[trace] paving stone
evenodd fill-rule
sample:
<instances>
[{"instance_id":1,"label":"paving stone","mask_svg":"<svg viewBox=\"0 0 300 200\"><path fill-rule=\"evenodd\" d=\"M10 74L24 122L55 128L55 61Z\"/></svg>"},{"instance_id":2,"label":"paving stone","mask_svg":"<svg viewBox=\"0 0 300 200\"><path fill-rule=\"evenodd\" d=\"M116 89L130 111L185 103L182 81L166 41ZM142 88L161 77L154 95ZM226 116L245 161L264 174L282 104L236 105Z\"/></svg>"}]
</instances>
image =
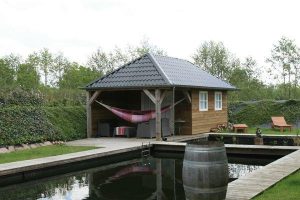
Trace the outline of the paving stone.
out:
<instances>
[{"instance_id":1,"label":"paving stone","mask_svg":"<svg viewBox=\"0 0 300 200\"><path fill-rule=\"evenodd\" d=\"M6 147L2 147L1 149L0 147L0 154L5 153L9 153L9 151Z\"/></svg>"},{"instance_id":2,"label":"paving stone","mask_svg":"<svg viewBox=\"0 0 300 200\"><path fill-rule=\"evenodd\" d=\"M25 144L20 145L25 149L30 149L29 145Z\"/></svg>"},{"instance_id":3,"label":"paving stone","mask_svg":"<svg viewBox=\"0 0 300 200\"><path fill-rule=\"evenodd\" d=\"M37 143L41 146L47 146L43 143Z\"/></svg>"},{"instance_id":4,"label":"paving stone","mask_svg":"<svg viewBox=\"0 0 300 200\"><path fill-rule=\"evenodd\" d=\"M10 152L11 152L15 151L15 147L13 146L8 146L9 153Z\"/></svg>"},{"instance_id":5,"label":"paving stone","mask_svg":"<svg viewBox=\"0 0 300 200\"><path fill-rule=\"evenodd\" d=\"M47 141L43 143L45 147L46 146L52 145L52 143L48 141Z\"/></svg>"},{"instance_id":6,"label":"paving stone","mask_svg":"<svg viewBox=\"0 0 300 200\"><path fill-rule=\"evenodd\" d=\"M20 151L26 149L24 147L20 145L21 146L15 146L15 151Z\"/></svg>"},{"instance_id":7,"label":"paving stone","mask_svg":"<svg viewBox=\"0 0 300 200\"><path fill-rule=\"evenodd\" d=\"M39 147L35 144L29 144L29 147L32 149Z\"/></svg>"}]
</instances>

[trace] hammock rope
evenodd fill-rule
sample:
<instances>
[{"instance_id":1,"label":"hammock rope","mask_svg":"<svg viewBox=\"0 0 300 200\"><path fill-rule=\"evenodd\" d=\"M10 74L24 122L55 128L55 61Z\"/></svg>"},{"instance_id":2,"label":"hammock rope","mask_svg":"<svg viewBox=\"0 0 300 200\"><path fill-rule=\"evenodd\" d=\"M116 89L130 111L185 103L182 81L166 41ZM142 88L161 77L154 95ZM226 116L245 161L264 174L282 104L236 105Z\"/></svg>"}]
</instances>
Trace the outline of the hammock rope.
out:
<instances>
[{"instance_id":1,"label":"hammock rope","mask_svg":"<svg viewBox=\"0 0 300 200\"><path fill-rule=\"evenodd\" d=\"M139 110L129 110L113 107L103 103L96 100L94 101L96 102L104 107L119 117L127 121L132 123L136 123L145 122L155 118L156 116L155 110L137 111ZM168 111L173 107L174 107L178 104L184 100L185 99L182 99L178 101L173 105L166 106L161 109L161 113L164 113Z\"/></svg>"}]
</instances>

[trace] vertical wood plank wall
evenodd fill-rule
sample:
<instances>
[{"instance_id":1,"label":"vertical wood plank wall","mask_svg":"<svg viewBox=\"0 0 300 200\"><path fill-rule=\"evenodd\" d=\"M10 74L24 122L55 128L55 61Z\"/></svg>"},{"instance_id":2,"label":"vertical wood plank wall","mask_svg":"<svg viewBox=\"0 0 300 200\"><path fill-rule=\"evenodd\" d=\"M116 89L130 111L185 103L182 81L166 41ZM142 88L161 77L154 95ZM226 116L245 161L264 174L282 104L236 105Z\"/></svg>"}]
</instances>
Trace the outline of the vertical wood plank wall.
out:
<instances>
[{"instance_id":1,"label":"vertical wood plank wall","mask_svg":"<svg viewBox=\"0 0 300 200\"><path fill-rule=\"evenodd\" d=\"M192 134L195 134L209 132L210 128L217 127L218 124L227 124L228 117L227 116L228 109L227 108L227 93L226 91L222 91L222 110L218 111L215 110L215 104L214 99L215 91L208 91L208 111L199 111L199 91L207 91L205 90L192 90Z\"/></svg>"}]
</instances>

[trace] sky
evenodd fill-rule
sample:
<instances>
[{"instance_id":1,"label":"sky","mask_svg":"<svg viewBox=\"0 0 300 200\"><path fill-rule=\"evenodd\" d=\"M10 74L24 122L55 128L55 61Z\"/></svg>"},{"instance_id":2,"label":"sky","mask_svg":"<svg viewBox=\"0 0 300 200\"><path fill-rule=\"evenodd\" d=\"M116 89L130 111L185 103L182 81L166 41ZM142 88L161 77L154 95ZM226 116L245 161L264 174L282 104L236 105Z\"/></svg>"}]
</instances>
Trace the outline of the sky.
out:
<instances>
[{"instance_id":1,"label":"sky","mask_svg":"<svg viewBox=\"0 0 300 200\"><path fill-rule=\"evenodd\" d=\"M252 56L258 61L259 65L265 65L264 61L270 54L273 44L283 36L294 39L300 47L300 28L299 24L300 14L300 1L283 0L192 0L177 1L173 0L39 0L0 0L0 57L12 53L18 54L25 57L30 53L45 48L49 48L51 52L63 52L66 57L73 61L85 64L88 57L100 47L107 52L117 47L124 48L128 45L137 45L144 39L148 39L151 43L166 51L171 56L190 60L197 47L203 42L209 40L220 41L237 57L242 59L247 56Z\"/></svg>"}]
</instances>

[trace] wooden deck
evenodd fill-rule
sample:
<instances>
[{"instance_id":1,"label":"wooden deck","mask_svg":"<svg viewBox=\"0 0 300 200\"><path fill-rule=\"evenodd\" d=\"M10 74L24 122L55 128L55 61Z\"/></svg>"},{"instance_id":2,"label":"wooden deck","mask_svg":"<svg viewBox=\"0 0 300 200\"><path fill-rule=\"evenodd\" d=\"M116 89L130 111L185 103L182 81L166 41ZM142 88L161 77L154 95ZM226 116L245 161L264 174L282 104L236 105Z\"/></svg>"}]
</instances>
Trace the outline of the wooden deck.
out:
<instances>
[{"instance_id":1,"label":"wooden deck","mask_svg":"<svg viewBox=\"0 0 300 200\"><path fill-rule=\"evenodd\" d=\"M300 169L300 149L294 152L273 162L266 166L249 174L234 181L229 184L227 194L226 200L244 200L251 199L275 184L292 173Z\"/></svg>"}]
</instances>

